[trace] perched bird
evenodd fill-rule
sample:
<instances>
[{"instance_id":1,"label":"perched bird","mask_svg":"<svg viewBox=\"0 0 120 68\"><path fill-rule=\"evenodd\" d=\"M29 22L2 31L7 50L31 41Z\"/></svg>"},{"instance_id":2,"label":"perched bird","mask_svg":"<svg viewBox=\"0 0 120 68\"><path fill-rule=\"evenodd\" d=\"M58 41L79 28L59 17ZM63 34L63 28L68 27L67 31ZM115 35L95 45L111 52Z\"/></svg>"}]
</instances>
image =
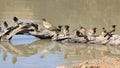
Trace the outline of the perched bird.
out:
<instances>
[{"instance_id":1,"label":"perched bird","mask_svg":"<svg viewBox=\"0 0 120 68\"><path fill-rule=\"evenodd\" d=\"M19 25L18 24L18 18L17 17L13 17L14 25L15 26Z\"/></svg>"},{"instance_id":2,"label":"perched bird","mask_svg":"<svg viewBox=\"0 0 120 68\"><path fill-rule=\"evenodd\" d=\"M62 26L60 26L56 27L49 23L49 21L48 23L44 17L42 20L42 22L43 26L47 29L53 32L51 33L56 36L60 35L59 34L58 35L59 31L61 31Z\"/></svg>"},{"instance_id":3,"label":"perched bird","mask_svg":"<svg viewBox=\"0 0 120 68\"><path fill-rule=\"evenodd\" d=\"M85 36L86 34L86 28L82 27L80 27L80 30L79 30L82 36Z\"/></svg>"},{"instance_id":4,"label":"perched bird","mask_svg":"<svg viewBox=\"0 0 120 68\"><path fill-rule=\"evenodd\" d=\"M57 31L58 33L61 32L62 26L60 24L57 28Z\"/></svg>"},{"instance_id":5,"label":"perched bird","mask_svg":"<svg viewBox=\"0 0 120 68\"><path fill-rule=\"evenodd\" d=\"M13 21L16 22L18 22L18 18L17 17L13 17Z\"/></svg>"},{"instance_id":6,"label":"perched bird","mask_svg":"<svg viewBox=\"0 0 120 68\"><path fill-rule=\"evenodd\" d=\"M5 20L2 25L3 29L3 31L7 30L8 26L7 22Z\"/></svg>"},{"instance_id":7,"label":"perched bird","mask_svg":"<svg viewBox=\"0 0 120 68\"><path fill-rule=\"evenodd\" d=\"M91 36L95 36L96 32L96 29L98 28L94 27L93 29L89 30L88 35Z\"/></svg>"},{"instance_id":8,"label":"perched bird","mask_svg":"<svg viewBox=\"0 0 120 68\"><path fill-rule=\"evenodd\" d=\"M82 27L80 27L80 34L83 38L84 36L84 40L85 38L88 43L89 40L86 34L86 28Z\"/></svg>"},{"instance_id":9,"label":"perched bird","mask_svg":"<svg viewBox=\"0 0 120 68\"><path fill-rule=\"evenodd\" d=\"M42 20L42 22L43 26L48 29L52 28L53 27L51 23L50 25L49 21L48 23L44 17Z\"/></svg>"},{"instance_id":10,"label":"perched bird","mask_svg":"<svg viewBox=\"0 0 120 68\"><path fill-rule=\"evenodd\" d=\"M96 34L96 29L98 28L94 27L93 30L93 34Z\"/></svg>"},{"instance_id":11,"label":"perched bird","mask_svg":"<svg viewBox=\"0 0 120 68\"><path fill-rule=\"evenodd\" d=\"M100 34L104 35L108 32L107 31L103 26L102 31L102 33Z\"/></svg>"},{"instance_id":12,"label":"perched bird","mask_svg":"<svg viewBox=\"0 0 120 68\"><path fill-rule=\"evenodd\" d=\"M54 30L55 34L55 36L59 36L60 32L61 32L62 26L60 25L56 27L58 28Z\"/></svg>"},{"instance_id":13,"label":"perched bird","mask_svg":"<svg viewBox=\"0 0 120 68\"><path fill-rule=\"evenodd\" d=\"M63 31L64 36L70 35L69 34L69 25L65 25Z\"/></svg>"},{"instance_id":14,"label":"perched bird","mask_svg":"<svg viewBox=\"0 0 120 68\"><path fill-rule=\"evenodd\" d=\"M81 34L79 30L74 30L74 37L81 37L81 35L79 34Z\"/></svg>"},{"instance_id":15,"label":"perched bird","mask_svg":"<svg viewBox=\"0 0 120 68\"><path fill-rule=\"evenodd\" d=\"M35 29L35 31L38 31L38 24L31 23L31 27L32 25Z\"/></svg>"},{"instance_id":16,"label":"perched bird","mask_svg":"<svg viewBox=\"0 0 120 68\"><path fill-rule=\"evenodd\" d=\"M112 26L107 32L104 36L104 37L108 36L107 40L108 39L109 41L110 38L110 36L111 38L114 33L116 29L116 25L112 25Z\"/></svg>"},{"instance_id":17,"label":"perched bird","mask_svg":"<svg viewBox=\"0 0 120 68\"><path fill-rule=\"evenodd\" d=\"M96 29L98 28L95 27L93 28L88 31L89 39L89 40L93 40L96 35Z\"/></svg>"}]
</instances>

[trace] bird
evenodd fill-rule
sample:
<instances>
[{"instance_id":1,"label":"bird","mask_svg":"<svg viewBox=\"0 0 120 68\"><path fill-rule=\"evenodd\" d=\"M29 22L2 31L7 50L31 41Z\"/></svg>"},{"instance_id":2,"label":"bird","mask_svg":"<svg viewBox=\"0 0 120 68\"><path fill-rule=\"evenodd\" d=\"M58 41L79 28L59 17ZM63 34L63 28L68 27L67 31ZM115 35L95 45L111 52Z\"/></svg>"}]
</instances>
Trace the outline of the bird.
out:
<instances>
[{"instance_id":1,"label":"bird","mask_svg":"<svg viewBox=\"0 0 120 68\"><path fill-rule=\"evenodd\" d=\"M63 31L64 36L68 36L69 34L69 28L70 26L69 25L65 25Z\"/></svg>"},{"instance_id":2,"label":"bird","mask_svg":"<svg viewBox=\"0 0 120 68\"><path fill-rule=\"evenodd\" d=\"M17 17L13 17L14 25L14 26L18 26L18 18Z\"/></svg>"},{"instance_id":3,"label":"bird","mask_svg":"<svg viewBox=\"0 0 120 68\"><path fill-rule=\"evenodd\" d=\"M82 36L86 35L86 28L85 28L81 26L79 32L80 30L80 32Z\"/></svg>"},{"instance_id":4,"label":"bird","mask_svg":"<svg viewBox=\"0 0 120 68\"><path fill-rule=\"evenodd\" d=\"M100 34L104 35L108 32L107 31L103 26L102 31L102 33Z\"/></svg>"},{"instance_id":5,"label":"bird","mask_svg":"<svg viewBox=\"0 0 120 68\"><path fill-rule=\"evenodd\" d=\"M74 37L80 37L80 31L76 29L75 31L74 29Z\"/></svg>"},{"instance_id":6,"label":"bird","mask_svg":"<svg viewBox=\"0 0 120 68\"><path fill-rule=\"evenodd\" d=\"M37 30L38 32L38 24L32 23L31 22L31 26L33 26L36 32Z\"/></svg>"},{"instance_id":7,"label":"bird","mask_svg":"<svg viewBox=\"0 0 120 68\"><path fill-rule=\"evenodd\" d=\"M3 27L3 31L7 30L8 26L7 22L5 21L4 20L2 27Z\"/></svg>"},{"instance_id":8,"label":"bird","mask_svg":"<svg viewBox=\"0 0 120 68\"><path fill-rule=\"evenodd\" d=\"M54 36L58 36L60 31L61 31L62 26L60 25L57 27L54 26L50 23L44 18L42 18L42 23L44 27L50 31L52 31L52 33Z\"/></svg>"},{"instance_id":9,"label":"bird","mask_svg":"<svg viewBox=\"0 0 120 68\"><path fill-rule=\"evenodd\" d=\"M62 29L62 26L60 25L58 25L56 29L53 31L57 34L54 35L59 36L60 33Z\"/></svg>"},{"instance_id":10,"label":"bird","mask_svg":"<svg viewBox=\"0 0 120 68\"><path fill-rule=\"evenodd\" d=\"M48 22L47 21L44 17L42 20L42 22L43 26L47 29L49 29L53 27L52 24L51 24Z\"/></svg>"},{"instance_id":11,"label":"bird","mask_svg":"<svg viewBox=\"0 0 120 68\"><path fill-rule=\"evenodd\" d=\"M112 38L112 36L116 30L116 25L112 25L111 29L110 27L109 29L104 36L104 37L108 36L107 40L111 39L110 38L111 36Z\"/></svg>"},{"instance_id":12,"label":"bird","mask_svg":"<svg viewBox=\"0 0 120 68\"><path fill-rule=\"evenodd\" d=\"M95 26L94 28L89 30L88 33L89 36L95 36L96 32L96 28L97 29Z\"/></svg>"},{"instance_id":13,"label":"bird","mask_svg":"<svg viewBox=\"0 0 120 68\"><path fill-rule=\"evenodd\" d=\"M58 33L61 32L62 28L62 25L58 25L57 29Z\"/></svg>"},{"instance_id":14,"label":"bird","mask_svg":"<svg viewBox=\"0 0 120 68\"><path fill-rule=\"evenodd\" d=\"M80 29L80 33L83 38L84 36L84 40L85 38L88 43L89 40L86 34L86 28L85 28L81 26Z\"/></svg>"},{"instance_id":15,"label":"bird","mask_svg":"<svg viewBox=\"0 0 120 68\"><path fill-rule=\"evenodd\" d=\"M13 21L16 22L18 22L18 18L17 17L13 17Z\"/></svg>"},{"instance_id":16,"label":"bird","mask_svg":"<svg viewBox=\"0 0 120 68\"><path fill-rule=\"evenodd\" d=\"M98 28L94 27L93 30L93 34L96 34L96 29Z\"/></svg>"},{"instance_id":17,"label":"bird","mask_svg":"<svg viewBox=\"0 0 120 68\"><path fill-rule=\"evenodd\" d=\"M96 29L98 28L95 27L93 28L88 31L89 39L89 40L93 40L96 35Z\"/></svg>"}]
</instances>

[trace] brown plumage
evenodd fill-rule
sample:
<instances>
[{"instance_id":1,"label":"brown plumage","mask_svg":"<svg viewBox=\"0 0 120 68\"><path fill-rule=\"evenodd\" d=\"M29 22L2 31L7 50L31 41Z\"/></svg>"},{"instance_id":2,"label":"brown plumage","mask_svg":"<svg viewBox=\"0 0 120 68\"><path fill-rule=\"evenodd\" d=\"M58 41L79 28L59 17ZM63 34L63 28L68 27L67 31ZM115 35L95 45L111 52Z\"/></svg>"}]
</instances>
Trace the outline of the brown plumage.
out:
<instances>
[{"instance_id":1,"label":"brown plumage","mask_svg":"<svg viewBox=\"0 0 120 68\"><path fill-rule=\"evenodd\" d=\"M74 30L74 37L81 37L81 35L79 34L81 34L79 30Z\"/></svg>"},{"instance_id":2,"label":"brown plumage","mask_svg":"<svg viewBox=\"0 0 120 68\"><path fill-rule=\"evenodd\" d=\"M13 17L14 22L18 22L18 18L17 17Z\"/></svg>"},{"instance_id":3,"label":"brown plumage","mask_svg":"<svg viewBox=\"0 0 120 68\"><path fill-rule=\"evenodd\" d=\"M110 30L106 32L108 33L114 33L115 31L116 25L112 25L112 28L108 29Z\"/></svg>"},{"instance_id":4,"label":"brown plumage","mask_svg":"<svg viewBox=\"0 0 120 68\"><path fill-rule=\"evenodd\" d=\"M55 31L56 35L57 37L61 31L62 27L60 24L54 31Z\"/></svg>"},{"instance_id":5,"label":"brown plumage","mask_svg":"<svg viewBox=\"0 0 120 68\"><path fill-rule=\"evenodd\" d=\"M54 29L54 27L51 23L47 22L48 21L44 18L43 17L42 22L43 26L47 29L52 30L50 29Z\"/></svg>"},{"instance_id":6,"label":"brown plumage","mask_svg":"<svg viewBox=\"0 0 120 68\"><path fill-rule=\"evenodd\" d=\"M82 27L80 27L80 31L81 35L85 36L86 34L86 28Z\"/></svg>"},{"instance_id":7,"label":"brown plumage","mask_svg":"<svg viewBox=\"0 0 120 68\"><path fill-rule=\"evenodd\" d=\"M8 25L6 21L3 23L3 27L6 28L8 27Z\"/></svg>"},{"instance_id":8,"label":"brown plumage","mask_svg":"<svg viewBox=\"0 0 120 68\"><path fill-rule=\"evenodd\" d=\"M104 35L108 32L107 31L103 26L102 31L102 33L100 34Z\"/></svg>"},{"instance_id":9,"label":"brown plumage","mask_svg":"<svg viewBox=\"0 0 120 68\"><path fill-rule=\"evenodd\" d=\"M90 36L94 36L96 33L96 29L98 28L94 27L93 29L89 30L88 35Z\"/></svg>"},{"instance_id":10,"label":"brown plumage","mask_svg":"<svg viewBox=\"0 0 120 68\"><path fill-rule=\"evenodd\" d=\"M116 25L112 25L112 26L106 33L104 37L108 36L107 40L108 39L109 41L110 38L110 36L111 38L114 33L116 29Z\"/></svg>"},{"instance_id":11,"label":"brown plumage","mask_svg":"<svg viewBox=\"0 0 120 68\"><path fill-rule=\"evenodd\" d=\"M96 34L96 29L98 28L94 27L93 30L93 34Z\"/></svg>"},{"instance_id":12,"label":"brown plumage","mask_svg":"<svg viewBox=\"0 0 120 68\"><path fill-rule=\"evenodd\" d=\"M60 24L57 28L57 31L60 32L61 32L62 26Z\"/></svg>"},{"instance_id":13,"label":"brown plumage","mask_svg":"<svg viewBox=\"0 0 120 68\"><path fill-rule=\"evenodd\" d=\"M2 30L3 32L7 30L8 29L8 25L6 21L5 20L2 24Z\"/></svg>"},{"instance_id":14,"label":"brown plumage","mask_svg":"<svg viewBox=\"0 0 120 68\"><path fill-rule=\"evenodd\" d=\"M65 25L63 31L63 32L65 36L69 35L69 25Z\"/></svg>"},{"instance_id":15,"label":"brown plumage","mask_svg":"<svg viewBox=\"0 0 120 68\"><path fill-rule=\"evenodd\" d=\"M82 27L80 27L80 36L84 37L88 43L89 40L86 34L86 28Z\"/></svg>"}]
</instances>

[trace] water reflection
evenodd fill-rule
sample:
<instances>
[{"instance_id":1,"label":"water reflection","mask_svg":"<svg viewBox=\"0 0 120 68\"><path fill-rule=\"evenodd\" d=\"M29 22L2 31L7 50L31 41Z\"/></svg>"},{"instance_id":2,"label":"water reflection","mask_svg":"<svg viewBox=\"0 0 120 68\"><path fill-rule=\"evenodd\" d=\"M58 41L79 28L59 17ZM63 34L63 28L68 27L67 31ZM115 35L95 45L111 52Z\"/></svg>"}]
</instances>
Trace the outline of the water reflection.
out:
<instances>
[{"instance_id":1,"label":"water reflection","mask_svg":"<svg viewBox=\"0 0 120 68\"><path fill-rule=\"evenodd\" d=\"M43 65L46 65L50 63L50 61L52 66L52 64L56 63L56 64L49 68L52 68L58 65L67 65L72 64L83 61L84 60L92 59L105 56L120 56L120 47L116 47L118 48L111 46L96 45L90 44L74 44L70 43L72 44L67 43L63 44L64 43L55 42L48 40L38 40L28 45L22 45L20 44L14 45L10 42L0 42L1 55L4 63L4 61L8 61L7 58L11 57L7 54L11 54L12 55L11 58L11 63L15 64L20 62L20 60L23 60L19 58L22 57L26 57L26 59L33 56L37 57L38 58L33 58L34 60L37 59L37 60L39 59L48 60L46 61L38 61L45 64ZM55 58L53 59L52 60L56 59L60 61L60 62L53 61L52 63L51 60L51 58ZM65 60L61 62L61 61L59 60ZM30 61L33 62L33 60ZM29 58L28 61L29 63ZM24 63L23 61L22 63ZM52 55L54 56L51 56Z\"/></svg>"},{"instance_id":2,"label":"water reflection","mask_svg":"<svg viewBox=\"0 0 120 68\"><path fill-rule=\"evenodd\" d=\"M64 59L69 60L74 60L72 61L76 60L80 60L81 62L81 60L92 59L100 57L106 56L110 55L108 56L115 55L120 55L120 51L119 48L118 48L111 46L97 45L89 44L85 45L87 44L65 44L54 42L52 42L52 48L48 49L48 48L43 50L41 56L39 57L43 58L49 54L59 52L57 53L62 53L62 54L64 58Z\"/></svg>"},{"instance_id":3,"label":"water reflection","mask_svg":"<svg viewBox=\"0 0 120 68\"><path fill-rule=\"evenodd\" d=\"M2 49L2 57L5 62L7 55L7 51L6 51Z\"/></svg>"},{"instance_id":4,"label":"water reflection","mask_svg":"<svg viewBox=\"0 0 120 68\"><path fill-rule=\"evenodd\" d=\"M40 40L35 37L30 35L14 35L12 39L10 40L11 42L11 44L15 45L24 44L22 45L27 45L32 43L37 40Z\"/></svg>"},{"instance_id":5,"label":"water reflection","mask_svg":"<svg viewBox=\"0 0 120 68\"><path fill-rule=\"evenodd\" d=\"M12 62L14 65L17 61L17 58L14 54L12 58Z\"/></svg>"}]
</instances>

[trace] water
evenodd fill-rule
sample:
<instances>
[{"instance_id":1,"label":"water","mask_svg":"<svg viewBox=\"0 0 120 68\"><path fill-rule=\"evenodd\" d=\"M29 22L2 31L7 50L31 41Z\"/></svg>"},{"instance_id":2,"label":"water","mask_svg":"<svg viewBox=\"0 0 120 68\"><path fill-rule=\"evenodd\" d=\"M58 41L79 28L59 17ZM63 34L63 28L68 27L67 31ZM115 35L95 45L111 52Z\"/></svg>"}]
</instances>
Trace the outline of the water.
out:
<instances>
[{"instance_id":1,"label":"water","mask_svg":"<svg viewBox=\"0 0 120 68\"><path fill-rule=\"evenodd\" d=\"M116 24L117 28L116 33L120 35L120 29L119 25L120 19L120 10L119 5L120 7L120 1L118 0L0 0L0 24L4 21L8 21L9 25L13 24L12 17L16 16L21 19L20 20L20 21L27 22L34 22L38 24L42 27L41 18L47 18L47 20L51 23L56 26L59 25L64 25L66 24L70 25L70 29L71 33L74 29L79 29L79 26L83 26L89 29L93 27L97 27L98 29L97 33L100 34L101 29L102 27L109 28L112 24ZM0 42L0 68L9 68L7 67L14 68L55 68L56 66L65 65L70 65L75 64L81 62L85 60L97 58L105 56L120 56L120 47L108 46L99 45L87 44L75 44L71 43L69 44L65 43L65 44L57 42L54 42L50 40L41 40L37 38L31 36L25 35L15 35L10 42Z\"/></svg>"},{"instance_id":2,"label":"water","mask_svg":"<svg viewBox=\"0 0 120 68\"><path fill-rule=\"evenodd\" d=\"M99 57L110 56L120 56L120 47L106 46L101 45L85 44L80 44L68 43L64 43L54 42L50 40L41 40L32 36L26 35L15 35L10 42L0 42L0 68L9 68L7 67L14 68L55 68L56 66L65 65L71 65L76 64L85 60L99 58Z\"/></svg>"},{"instance_id":3,"label":"water","mask_svg":"<svg viewBox=\"0 0 120 68\"><path fill-rule=\"evenodd\" d=\"M109 28L112 24L116 24L118 26L117 29L119 29L115 32L120 34L119 28L120 29L119 25L120 21L120 7L119 9L120 3L119 5L120 1L118 0L84 0L50 0L14 0L16 1L10 0L0 0L0 22L7 21L10 23L13 22L12 19L15 15L16 16L21 19L26 19L33 20L39 24L41 25L41 18L45 18L54 25L63 25L67 24L71 26L71 30L72 32L74 28L75 29L79 28L79 26L83 26L89 29L94 27L98 27L98 33L100 33L102 27ZM89 24L89 28L88 26Z\"/></svg>"}]
</instances>

